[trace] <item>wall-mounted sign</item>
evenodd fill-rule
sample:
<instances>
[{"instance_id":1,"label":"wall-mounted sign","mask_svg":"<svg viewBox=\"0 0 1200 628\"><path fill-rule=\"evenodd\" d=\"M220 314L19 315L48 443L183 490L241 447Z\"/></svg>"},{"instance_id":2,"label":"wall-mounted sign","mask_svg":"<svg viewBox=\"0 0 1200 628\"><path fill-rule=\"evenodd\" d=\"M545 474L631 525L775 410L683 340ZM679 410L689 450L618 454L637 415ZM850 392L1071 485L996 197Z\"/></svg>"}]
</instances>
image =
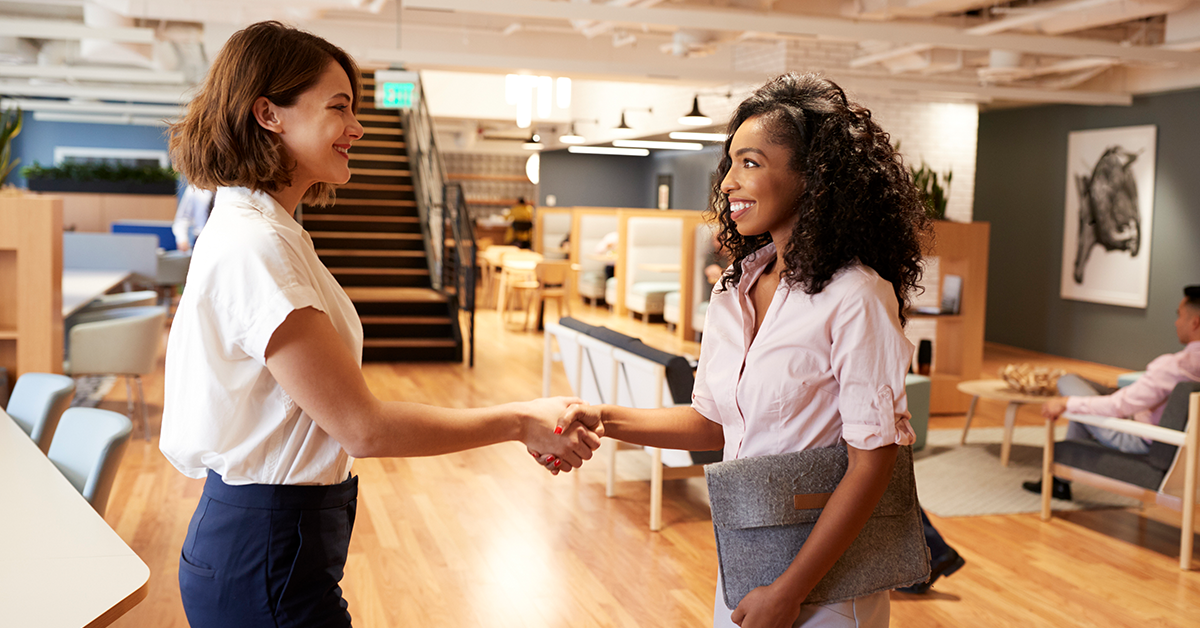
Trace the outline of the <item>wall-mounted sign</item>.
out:
<instances>
[{"instance_id":1,"label":"wall-mounted sign","mask_svg":"<svg viewBox=\"0 0 1200 628\"><path fill-rule=\"evenodd\" d=\"M419 83L419 76L417 72L391 70L381 70L375 72L375 87L374 91L375 103L375 109L410 109L416 105L419 93L416 88Z\"/></svg>"}]
</instances>

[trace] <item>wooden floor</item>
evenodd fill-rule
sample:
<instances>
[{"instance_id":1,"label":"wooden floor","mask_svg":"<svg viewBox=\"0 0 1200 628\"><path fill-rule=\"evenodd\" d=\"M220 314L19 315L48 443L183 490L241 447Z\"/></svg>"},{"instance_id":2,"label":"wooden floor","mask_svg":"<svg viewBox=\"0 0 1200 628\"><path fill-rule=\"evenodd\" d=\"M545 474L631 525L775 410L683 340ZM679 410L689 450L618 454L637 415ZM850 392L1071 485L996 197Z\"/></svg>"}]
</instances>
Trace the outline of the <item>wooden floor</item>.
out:
<instances>
[{"instance_id":1,"label":"wooden floor","mask_svg":"<svg viewBox=\"0 0 1200 628\"><path fill-rule=\"evenodd\" d=\"M604 462L596 461L576 472L554 478L532 463L521 445L512 443L434 458L358 460L353 469L361 477L358 515L343 587L356 627L711 626L717 560L702 478L669 481L664 490L664 530L648 531L649 486L641 452L621 452L631 471L613 499L604 497ZM892 593L892 626L1200 626L1200 571L1178 571L1179 514L1152 509L1065 513L1047 524L1032 515L935 519L934 523L967 560L967 566L923 597ZM106 519L151 567L149 597L113 625L126 627L186 627L177 586L177 557L203 482L182 477L156 449L161 417L162 375L160 371L146 379L154 440L131 443L116 480ZM380 397L464 408L532 398L541 393L542 335L503 325L495 313L486 309L478 315L476 368L455 364L369 364L363 368L371 389ZM610 318L606 312L577 305L575 316L636 335L665 350L696 355L699 345L677 342L662 326ZM987 347L985 374L1009 362L1043 358L1100 381L1114 382L1119 369L1031 354L1001 346ZM975 426L1001 426L1004 407L981 400ZM124 412L126 388L118 384L100 406ZM931 429L962 428L963 415L932 418ZM1020 413L1019 424L1039 425L1034 407ZM553 384L556 395L570 392L560 369Z\"/></svg>"}]
</instances>

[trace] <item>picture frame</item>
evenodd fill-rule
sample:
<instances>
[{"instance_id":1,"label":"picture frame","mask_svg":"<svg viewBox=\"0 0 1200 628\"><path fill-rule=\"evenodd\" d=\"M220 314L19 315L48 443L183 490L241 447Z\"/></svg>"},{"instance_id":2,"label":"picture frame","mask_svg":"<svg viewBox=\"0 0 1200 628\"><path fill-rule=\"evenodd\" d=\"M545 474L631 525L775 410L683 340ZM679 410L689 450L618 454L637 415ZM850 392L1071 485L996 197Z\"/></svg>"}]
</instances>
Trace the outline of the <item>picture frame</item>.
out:
<instances>
[{"instance_id":1,"label":"picture frame","mask_svg":"<svg viewBox=\"0 0 1200 628\"><path fill-rule=\"evenodd\" d=\"M1155 185L1156 125L1144 125L1070 132L1068 139L1068 159L1060 295L1066 299L1145 309L1148 299L1150 252Z\"/></svg>"}]
</instances>

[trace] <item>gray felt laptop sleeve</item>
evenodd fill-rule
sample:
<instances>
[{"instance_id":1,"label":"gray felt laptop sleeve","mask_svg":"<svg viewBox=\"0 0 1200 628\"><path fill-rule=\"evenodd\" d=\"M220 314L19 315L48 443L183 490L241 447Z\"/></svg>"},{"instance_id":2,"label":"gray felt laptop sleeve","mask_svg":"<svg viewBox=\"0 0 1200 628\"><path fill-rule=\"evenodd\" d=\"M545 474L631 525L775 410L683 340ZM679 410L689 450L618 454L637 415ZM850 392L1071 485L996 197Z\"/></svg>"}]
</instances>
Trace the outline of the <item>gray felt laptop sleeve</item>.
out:
<instances>
[{"instance_id":1,"label":"gray felt laptop sleeve","mask_svg":"<svg viewBox=\"0 0 1200 628\"><path fill-rule=\"evenodd\" d=\"M846 445L728 461L705 465L725 603L734 609L752 589L771 584L788 568L809 535L829 496L836 488L847 470L848 456ZM806 598L805 604L828 604L926 581L930 574L930 560L917 504L911 447L900 447L890 484L859 536Z\"/></svg>"}]
</instances>

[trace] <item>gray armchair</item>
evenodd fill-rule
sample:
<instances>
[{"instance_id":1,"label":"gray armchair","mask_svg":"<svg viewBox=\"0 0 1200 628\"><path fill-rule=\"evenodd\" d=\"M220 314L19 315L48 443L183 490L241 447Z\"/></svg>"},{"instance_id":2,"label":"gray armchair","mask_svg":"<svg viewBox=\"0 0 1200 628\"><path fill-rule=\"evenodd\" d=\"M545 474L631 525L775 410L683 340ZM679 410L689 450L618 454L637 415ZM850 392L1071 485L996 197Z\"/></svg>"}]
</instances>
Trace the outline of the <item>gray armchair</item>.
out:
<instances>
[{"instance_id":1,"label":"gray armchair","mask_svg":"<svg viewBox=\"0 0 1200 628\"><path fill-rule=\"evenodd\" d=\"M1066 413L1061 418L1140 436L1153 440L1149 452L1142 455L1127 454L1103 446L1091 440L1054 441L1054 421L1048 419L1043 464L1041 519L1045 521L1051 518L1052 476L1079 482L1143 501L1182 511L1180 569L1189 570L1191 561L1197 485L1197 448L1200 443L1200 382L1185 382L1177 385L1170 396L1158 426L1125 419Z\"/></svg>"}]
</instances>

